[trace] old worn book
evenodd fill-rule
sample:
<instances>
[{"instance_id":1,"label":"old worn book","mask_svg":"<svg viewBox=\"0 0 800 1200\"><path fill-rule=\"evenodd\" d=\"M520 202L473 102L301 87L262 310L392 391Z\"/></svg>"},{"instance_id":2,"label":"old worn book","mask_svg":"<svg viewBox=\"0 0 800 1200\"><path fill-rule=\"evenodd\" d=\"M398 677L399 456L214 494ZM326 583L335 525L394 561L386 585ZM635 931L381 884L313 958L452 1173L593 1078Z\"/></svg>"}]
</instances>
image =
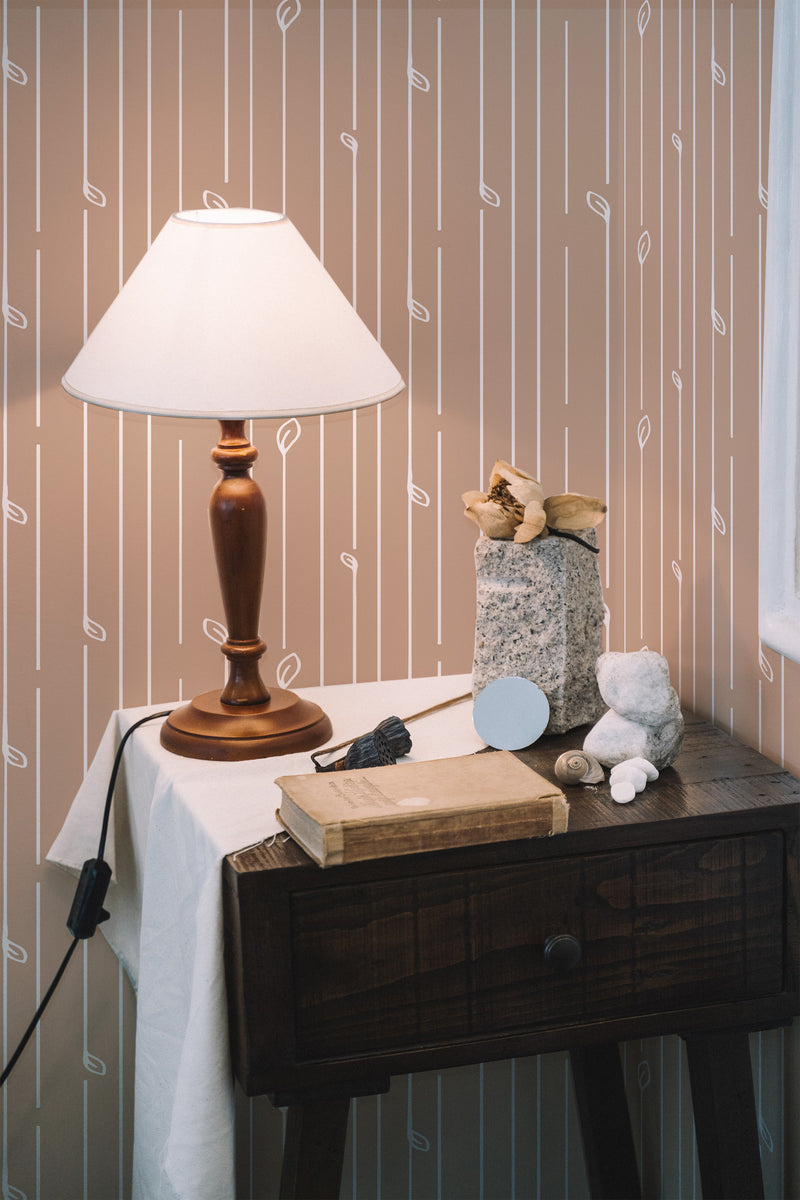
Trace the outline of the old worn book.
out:
<instances>
[{"instance_id":1,"label":"old worn book","mask_svg":"<svg viewBox=\"0 0 800 1200\"><path fill-rule=\"evenodd\" d=\"M283 776L276 780L283 793L277 816L281 823L314 860L324 867L348 862L481 843L548 835L566 831L569 807L562 791L506 750L423 762L400 763L363 770Z\"/></svg>"}]
</instances>

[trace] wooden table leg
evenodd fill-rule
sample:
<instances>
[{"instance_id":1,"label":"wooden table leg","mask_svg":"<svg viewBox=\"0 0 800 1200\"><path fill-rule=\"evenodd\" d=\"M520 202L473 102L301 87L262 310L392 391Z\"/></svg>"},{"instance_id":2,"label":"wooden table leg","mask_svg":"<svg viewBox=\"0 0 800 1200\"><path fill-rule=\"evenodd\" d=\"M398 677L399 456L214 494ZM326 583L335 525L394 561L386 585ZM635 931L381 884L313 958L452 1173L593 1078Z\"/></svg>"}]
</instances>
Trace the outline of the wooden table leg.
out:
<instances>
[{"instance_id":1,"label":"wooden table leg","mask_svg":"<svg viewBox=\"0 0 800 1200\"><path fill-rule=\"evenodd\" d=\"M280 1188L280 1200L339 1200L343 1160L351 1096L344 1095L323 1099L304 1100L288 1106Z\"/></svg>"},{"instance_id":2,"label":"wooden table leg","mask_svg":"<svg viewBox=\"0 0 800 1200\"><path fill-rule=\"evenodd\" d=\"M570 1061L579 1115L590 1194L593 1200L640 1200L641 1189L618 1046L613 1042L570 1049Z\"/></svg>"},{"instance_id":3,"label":"wooden table leg","mask_svg":"<svg viewBox=\"0 0 800 1200\"><path fill-rule=\"evenodd\" d=\"M704 1200L763 1200L763 1185L759 1150L757 1117L753 1088L751 1061L747 1034L720 1031L685 1036L691 1083L698 1154Z\"/></svg>"}]
</instances>

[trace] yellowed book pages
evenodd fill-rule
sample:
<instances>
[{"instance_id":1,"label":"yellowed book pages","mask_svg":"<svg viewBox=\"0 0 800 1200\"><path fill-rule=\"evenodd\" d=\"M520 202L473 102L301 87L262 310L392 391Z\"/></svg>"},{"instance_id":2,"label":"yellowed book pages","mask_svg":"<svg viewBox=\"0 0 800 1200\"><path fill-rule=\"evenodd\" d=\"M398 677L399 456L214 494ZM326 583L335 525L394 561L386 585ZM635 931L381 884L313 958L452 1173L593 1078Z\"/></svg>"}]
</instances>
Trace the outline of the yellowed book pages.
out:
<instances>
[{"instance_id":1,"label":"yellowed book pages","mask_svg":"<svg viewBox=\"0 0 800 1200\"><path fill-rule=\"evenodd\" d=\"M568 820L568 804L563 792L506 750L423 762L400 763L376 768L279 777L276 781L283 793L278 819L310 856L322 866L395 855L565 832Z\"/></svg>"}]
</instances>

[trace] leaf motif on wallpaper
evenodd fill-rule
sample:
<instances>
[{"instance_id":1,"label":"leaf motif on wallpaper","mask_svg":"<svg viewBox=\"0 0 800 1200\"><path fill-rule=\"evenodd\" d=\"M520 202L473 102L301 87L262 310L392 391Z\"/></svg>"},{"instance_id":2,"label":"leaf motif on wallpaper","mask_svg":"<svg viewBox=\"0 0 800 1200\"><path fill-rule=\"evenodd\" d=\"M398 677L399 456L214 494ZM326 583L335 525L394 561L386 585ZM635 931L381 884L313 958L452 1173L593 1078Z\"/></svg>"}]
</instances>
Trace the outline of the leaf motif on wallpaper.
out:
<instances>
[{"instance_id":1,"label":"leaf motif on wallpaper","mask_svg":"<svg viewBox=\"0 0 800 1200\"><path fill-rule=\"evenodd\" d=\"M20 506L11 501L6 495L3 504L3 509L7 519L21 525L27 524L28 517L26 511Z\"/></svg>"},{"instance_id":2,"label":"leaf motif on wallpaper","mask_svg":"<svg viewBox=\"0 0 800 1200\"><path fill-rule=\"evenodd\" d=\"M770 1153L774 1153L774 1142L769 1128L764 1120L763 1115L759 1113L758 1126L759 1136L764 1146Z\"/></svg>"},{"instance_id":3,"label":"leaf motif on wallpaper","mask_svg":"<svg viewBox=\"0 0 800 1200\"><path fill-rule=\"evenodd\" d=\"M102 190L93 185L85 178L83 182L83 194L87 200L99 207L106 207L107 201L106 196Z\"/></svg>"},{"instance_id":4,"label":"leaf motif on wallpaper","mask_svg":"<svg viewBox=\"0 0 800 1200\"><path fill-rule=\"evenodd\" d=\"M759 200L762 206L766 210L768 210L768 189L760 182L759 189Z\"/></svg>"},{"instance_id":5,"label":"leaf motif on wallpaper","mask_svg":"<svg viewBox=\"0 0 800 1200\"><path fill-rule=\"evenodd\" d=\"M355 137L345 131L340 134L340 142L352 151L354 155L357 153L358 147L358 143Z\"/></svg>"},{"instance_id":6,"label":"leaf motif on wallpaper","mask_svg":"<svg viewBox=\"0 0 800 1200\"><path fill-rule=\"evenodd\" d=\"M682 155L682 151L683 147L682 140L677 132L673 132L671 140L674 147L680 156Z\"/></svg>"},{"instance_id":7,"label":"leaf motif on wallpaper","mask_svg":"<svg viewBox=\"0 0 800 1200\"><path fill-rule=\"evenodd\" d=\"M759 643L759 666L762 673L764 675L768 682L772 683L774 680L774 672L771 664L764 653L763 647Z\"/></svg>"},{"instance_id":8,"label":"leaf motif on wallpaper","mask_svg":"<svg viewBox=\"0 0 800 1200\"><path fill-rule=\"evenodd\" d=\"M605 198L592 191L588 191L586 195L587 204L591 210L602 217L607 225L610 218L610 207Z\"/></svg>"},{"instance_id":9,"label":"leaf motif on wallpaper","mask_svg":"<svg viewBox=\"0 0 800 1200\"><path fill-rule=\"evenodd\" d=\"M27 318L22 311L12 306L6 301L3 305L3 313L6 323L11 326L18 329L23 330L27 329L28 323Z\"/></svg>"},{"instance_id":10,"label":"leaf motif on wallpaper","mask_svg":"<svg viewBox=\"0 0 800 1200\"><path fill-rule=\"evenodd\" d=\"M229 207L227 202L223 197L208 189L203 192L202 198L204 206L208 209L225 209Z\"/></svg>"},{"instance_id":11,"label":"leaf motif on wallpaper","mask_svg":"<svg viewBox=\"0 0 800 1200\"><path fill-rule=\"evenodd\" d=\"M646 28L649 22L651 13L649 1L645 0L638 11L637 18L637 24L640 37L643 37Z\"/></svg>"},{"instance_id":12,"label":"leaf motif on wallpaper","mask_svg":"<svg viewBox=\"0 0 800 1200\"><path fill-rule=\"evenodd\" d=\"M228 635L227 628L213 618L205 618L203 622L203 631L206 637L221 646L227 639Z\"/></svg>"},{"instance_id":13,"label":"leaf motif on wallpaper","mask_svg":"<svg viewBox=\"0 0 800 1200\"><path fill-rule=\"evenodd\" d=\"M100 1058L89 1053L88 1050L84 1049L83 1056L83 1062L84 1068L93 1074L100 1076L105 1076L107 1072L106 1064Z\"/></svg>"},{"instance_id":14,"label":"leaf motif on wallpaper","mask_svg":"<svg viewBox=\"0 0 800 1200\"><path fill-rule=\"evenodd\" d=\"M611 617L611 613L609 608L607 604L603 602L603 624L607 629L610 627Z\"/></svg>"},{"instance_id":15,"label":"leaf motif on wallpaper","mask_svg":"<svg viewBox=\"0 0 800 1200\"><path fill-rule=\"evenodd\" d=\"M430 1151L430 1141L426 1136L415 1130L409 1129L407 1135L408 1140L413 1149L419 1150L425 1152Z\"/></svg>"},{"instance_id":16,"label":"leaf motif on wallpaper","mask_svg":"<svg viewBox=\"0 0 800 1200\"><path fill-rule=\"evenodd\" d=\"M301 435L301 428L297 419L293 417L281 424L276 435L276 440L280 453L284 457L296 442Z\"/></svg>"},{"instance_id":17,"label":"leaf motif on wallpaper","mask_svg":"<svg viewBox=\"0 0 800 1200\"><path fill-rule=\"evenodd\" d=\"M650 251L651 243L649 232L646 229L641 235L637 244L637 255L640 266L643 265Z\"/></svg>"},{"instance_id":18,"label":"leaf motif on wallpaper","mask_svg":"<svg viewBox=\"0 0 800 1200\"><path fill-rule=\"evenodd\" d=\"M413 503L425 508L429 507L431 502L429 494L417 485L412 482L414 481L409 481L407 485L407 492Z\"/></svg>"},{"instance_id":19,"label":"leaf motif on wallpaper","mask_svg":"<svg viewBox=\"0 0 800 1200\"><path fill-rule=\"evenodd\" d=\"M677 371L673 370L672 375L672 380L679 394L682 392L682 379L680 375Z\"/></svg>"},{"instance_id":20,"label":"leaf motif on wallpaper","mask_svg":"<svg viewBox=\"0 0 800 1200\"><path fill-rule=\"evenodd\" d=\"M99 642L105 642L107 637L104 627L90 618L86 613L83 618L82 625L84 631L86 635Z\"/></svg>"},{"instance_id":21,"label":"leaf motif on wallpaper","mask_svg":"<svg viewBox=\"0 0 800 1200\"><path fill-rule=\"evenodd\" d=\"M413 87L425 93L429 92L431 87L429 79L423 74L414 68L410 61L407 70L407 74L409 81Z\"/></svg>"},{"instance_id":22,"label":"leaf motif on wallpaper","mask_svg":"<svg viewBox=\"0 0 800 1200\"><path fill-rule=\"evenodd\" d=\"M712 75L714 82L721 86L726 86L726 76L723 69L716 60L712 58Z\"/></svg>"},{"instance_id":23,"label":"leaf motif on wallpaper","mask_svg":"<svg viewBox=\"0 0 800 1200\"><path fill-rule=\"evenodd\" d=\"M637 1077L638 1086L641 1093L651 1084L651 1072L648 1060L643 1060L638 1064Z\"/></svg>"},{"instance_id":24,"label":"leaf motif on wallpaper","mask_svg":"<svg viewBox=\"0 0 800 1200\"><path fill-rule=\"evenodd\" d=\"M5 1195L11 1200L28 1200L26 1193L19 1189L9 1184L6 1184L6 1190Z\"/></svg>"},{"instance_id":25,"label":"leaf motif on wallpaper","mask_svg":"<svg viewBox=\"0 0 800 1200\"><path fill-rule=\"evenodd\" d=\"M28 78L27 73L20 67L9 59L7 48L3 53L2 64L3 68L3 72L8 81L24 86L28 83Z\"/></svg>"},{"instance_id":26,"label":"leaf motif on wallpaper","mask_svg":"<svg viewBox=\"0 0 800 1200\"><path fill-rule=\"evenodd\" d=\"M347 552L342 552L340 555L340 560L344 566L348 568L352 572L355 577L358 569L358 560L351 554Z\"/></svg>"},{"instance_id":27,"label":"leaf motif on wallpaper","mask_svg":"<svg viewBox=\"0 0 800 1200\"><path fill-rule=\"evenodd\" d=\"M279 26L284 33L291 26L301 13L301 7L300 0L282 0L276 10L276 18Z\"/></svg>"},{"instance_id":28,"label":"leaf motif on wallpaper","mask_svg":"<svg viewBox=\"0 0 800 1200\"><path fill-rule=\"evenodd\" d=\"M677 561L673 560L671 566L673 574L680 585L682 584L683 578L682 571L680 566Z\"/></svg>"},{"instance_id":29,"label":"leaf motif on wallpaper","mask_svg":"<svg viewBox=\"0 0 800 1200\"><path fill-rule=\"evenodd\" d=\"M501 202L499 194L495 190L491 188L483 181L481 181L479 189L480 196L484 202L494 207L499 207Z\"/></svg>"},{"instance_id":30,"label":"leaf motif on wallpaper","mask_svg":"<svg viewBox=\"0 0 800 1200\"><path fill-rule=\"evenodd\" d=\"M726 333L726 324L723 318L715 307L712 311L712 323L717 333L724 336Z\"/></svg>"},{"instance_id":31,"label":"leaf motif on wallpaper","mask_svg":"<svg viewBox=\"0 0 800 1200\"><path fill-rule=\"evenodd\" d=\"M637 438L640 450L642 451L651 434L651 426L649 418L646 413L640 420L637 427Z\"/></svg>"},{"instance_id":32,"label":"leaf motif on wallpaper","mask_svg":"<svg viewBox=\"0 0 800 1200\"><path fill-rule=\"evenodd\" d=\"M301 667L301 661L298 655L294 651L281 660L278 665L276 671L276 677L278 684L281 688L287 688L299 674Z\"/></svg>"},{"instance_id":33,"label":"leaf motif on wallpaper","mask_svg":"<svg viewBox=\"0 0 800 1200\"><path fill-rule=\"evenodd\" d=\"M3 941L3 948L5 957L9 960L24 965L28 960L28 953L22 946L12 941L6 936Z\"/></svg>"},{"instance_id":34,"label":"leaf motif on wallpaper","mask_svg":"<svg viewBox=\"0 0 800 1200\"><path fill-rule=\"evenodd\" d=\"M22 769L27 768L28 763L27 756L20 750L6 743L3 748L3 756L7 764Z\"/></svg>"},{"instance_id":35,"label":"leaf motif on wallpaper","mask_svg":"<svg viewBox=\"0 0 800 1200\"><path fill-rule=\"evenodd\" d=\"M424 323L430 323L430 312L426 307L411 297L408 298L408 308L413 318Z\"/></svg>"},{"instance_id":36,"label":"leaf motif on wallpaper","mask_svg":"<svg viewBox=\"0 0 800 1200\"><path fill-rule=\"evenodd\" d=\"M725 521L722 515L714 504L712 502L711 510L712 520L714 528L722 535L725 535L727 531Z\"/></svg>"}]
</instances>

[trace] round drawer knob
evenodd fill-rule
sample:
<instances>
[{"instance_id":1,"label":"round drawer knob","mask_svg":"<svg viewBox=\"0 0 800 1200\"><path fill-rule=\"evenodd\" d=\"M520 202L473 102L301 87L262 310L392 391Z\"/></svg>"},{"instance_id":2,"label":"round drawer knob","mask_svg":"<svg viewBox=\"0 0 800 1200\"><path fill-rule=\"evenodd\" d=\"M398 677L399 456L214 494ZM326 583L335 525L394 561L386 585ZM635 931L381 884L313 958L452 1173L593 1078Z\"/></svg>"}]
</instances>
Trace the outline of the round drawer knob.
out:
<instances>
[{"instance_id":1,"label":"round drawer knob","mask_svg":"<svg viewBox=\"0 0 800 1200\"><path fill-rule=\"evenodd\" d=\"M582 956L582 950L580 942L573 936L568 934L557 934L547 938L544 948L544 959L547 964L562 973L566 973L574 969L580 961Z\"/></svg>"}]
</instances>

